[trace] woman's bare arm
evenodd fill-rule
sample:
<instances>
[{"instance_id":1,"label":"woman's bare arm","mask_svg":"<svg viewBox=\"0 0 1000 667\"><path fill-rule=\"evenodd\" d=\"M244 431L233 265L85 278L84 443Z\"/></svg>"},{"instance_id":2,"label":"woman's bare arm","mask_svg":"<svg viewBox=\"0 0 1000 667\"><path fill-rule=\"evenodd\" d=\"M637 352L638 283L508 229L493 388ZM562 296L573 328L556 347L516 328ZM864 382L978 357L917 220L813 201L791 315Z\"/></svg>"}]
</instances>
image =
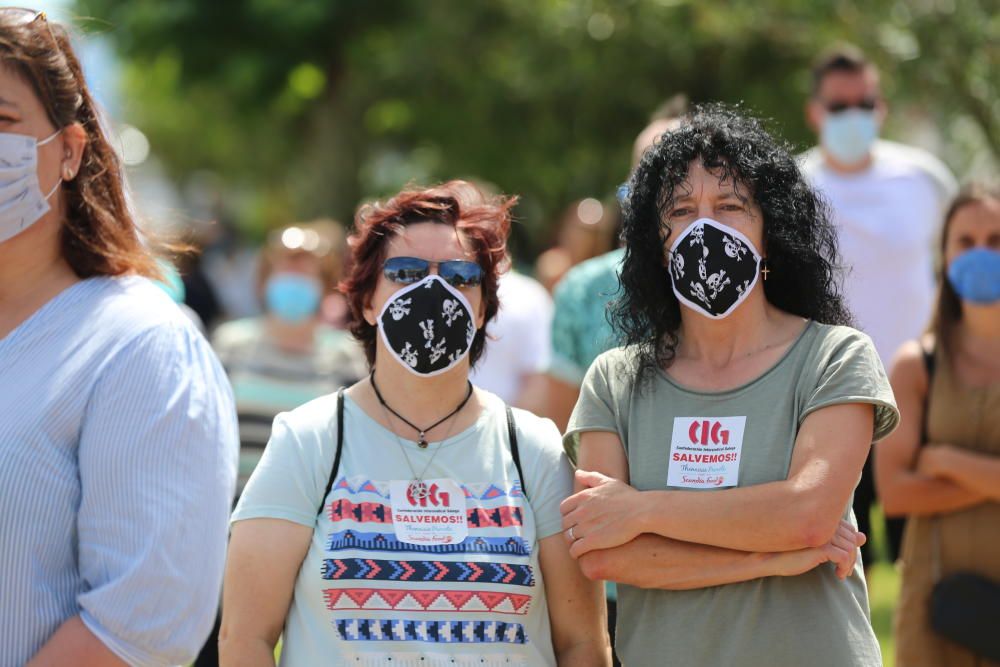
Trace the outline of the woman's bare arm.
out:
<instances>
[{"instance_id":1,"label":"woman's bare arm","mask_svg":"<svg viewBox=\"0 0 1000 667\"><path fill-rule=\"evenodd\" d=\"M897 355L890 374L890 380L900 413L899 427L875 447L875 481L886 516L933 515L959 510L984 502L985 496L948 477L929 473L926 468L938 454L932 453L922 470L915 465L922 448L921 444L928 379L923 360L923 353L917 341L911 341L903 346Z\"/></svg>"},{"instance_id":2,"label":"woman's bare arm","mask_svg":"<svg viewBox=\"0 0 1000 667\"><path fill-rule=\"evenodd\" d=\"M579 565L570 555L561 535L557 534L539 541L539 561L543 576L552 632L552 639L558 665L562 667L605 667L611 665L611 651L607 628L607 615L603 586L586 578L581 571Z\"/></svg>"},{"instance_id":3,"label":"woman's bare arm","mask_svg":"<svg viewBox=\"0 0 1000 667\"><path fill-rule=\"evenodd\" d=\"M62 624L25 667L55 667L70 664L80 667L124 667L128 664L120 659L109 649L88 629L79 616L75 616Z\"/></svg>"},{"instance_id":4,"label":"woman's bare arm","mask_svg":"<svg viewBox=\"0 0 1000 667\"><path fill-rule=\"evenodd\" d=\"M839 576L846 577L853 568L858 546L864 543L864 536L846 524L842 524L830 542L822 547L775 553L748 552L679 541L653 534L643 534L618 547L591 551L580 557L580 566L589 578L611 580L639 587L677 590L706 587L749 580L767 576L790 576L800 574L828 561L835 562ZM579 454L579 469L599 472L622 482L628 482L628 469L623 447L617 433L589 432L581 435Z\"/></svg>"},{"instance_id":5,"label":"woman's bare arm","mask_svg":"<svg viewBox=\"0 0 1000 667\"><path fill-rule=\"evenodd\" d=\"M578 557L589 551L621 546L643 533L654 533L677 540L745 551L764 552L789 551L823 546L835 537L844 511L856 485L871 442L874 426L874 406L860 402L823 407L808 415L798 431L787 480L699 494L685 491L638 491L624 483L597 473L577 473L579 479L587 488L563 502L562 508L567 526L580 526L580 539L575 541L570 553Z\"/></svg>"},{"instance_id":6,"label":"woman's bare arm","mask_svg":"<svg viewBox=\"0 0 1000 667\"><path fill-rule=\"evenodd\" d=\"M309 547L313 532L313 528L281 519L247 519L233 524L223 588L223 614L220 635L220 666L274 667L274 649L282 632L293 594L296 577Z\"/></svg>"},{"instance_id":7,"label":"woman's bare arm","mask_svg":"<svg viewBox=\"0 0 1000 667\"><path fill-rule=\"evenodd\" d=\"M1000 501L1000 458L994 455L976 452L947 445L929 445L922 450L917 463L917 472L934 477L935 479L955 483L968 493L985 500Z\"/></svg>"}]
</instances>

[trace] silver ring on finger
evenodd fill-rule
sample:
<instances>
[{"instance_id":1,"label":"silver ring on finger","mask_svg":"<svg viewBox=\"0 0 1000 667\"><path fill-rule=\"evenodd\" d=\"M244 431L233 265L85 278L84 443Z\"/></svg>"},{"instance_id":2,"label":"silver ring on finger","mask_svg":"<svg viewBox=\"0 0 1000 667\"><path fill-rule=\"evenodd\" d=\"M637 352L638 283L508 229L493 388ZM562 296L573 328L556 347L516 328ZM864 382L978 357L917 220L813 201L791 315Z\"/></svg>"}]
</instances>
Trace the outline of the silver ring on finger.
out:
<instances>
[{"instance_id":1,"label":"silver ring on finger","mask_svg":"<svg viewBox=\"0 0 1000 667\"><path fill-rule=\"evenodd\" d=\"M573 530L574 527L570 527L567 532L568 535L571 541L576 541L577 538L575 536Z\"/></svg>"}]
</instances>

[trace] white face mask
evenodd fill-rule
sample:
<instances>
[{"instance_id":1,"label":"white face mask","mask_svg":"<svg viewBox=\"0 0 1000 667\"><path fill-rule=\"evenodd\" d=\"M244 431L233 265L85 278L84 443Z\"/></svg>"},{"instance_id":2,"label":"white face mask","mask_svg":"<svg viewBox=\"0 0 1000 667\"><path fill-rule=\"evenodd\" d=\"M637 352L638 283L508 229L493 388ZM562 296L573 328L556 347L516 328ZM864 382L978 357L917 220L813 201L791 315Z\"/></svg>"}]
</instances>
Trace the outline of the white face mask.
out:
<instances>
[{"instance_id":1,"label":"white face mask","mask_svg":"<svg viewBox=\"0 0 1000 667\"><path fill-rule=\"evenodd\" d=\"M38 147L50 142L62 131L58 130L46 139L39 141L32 136L12 133L0 133L0 244L20 233L34 223L50 210L49 199L62 183L61 178L47 195L43 195L40 189L37 173Z\"/></svg>"}]
</instances>

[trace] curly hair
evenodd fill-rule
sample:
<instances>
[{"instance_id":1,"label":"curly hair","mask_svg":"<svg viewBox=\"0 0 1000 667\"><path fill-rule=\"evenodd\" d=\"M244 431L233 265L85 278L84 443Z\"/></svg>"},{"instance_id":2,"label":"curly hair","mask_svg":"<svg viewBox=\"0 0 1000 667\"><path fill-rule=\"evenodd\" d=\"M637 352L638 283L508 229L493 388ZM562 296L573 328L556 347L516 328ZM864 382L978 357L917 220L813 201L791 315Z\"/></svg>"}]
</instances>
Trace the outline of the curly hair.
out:
<instances>
[{"instance_id":1,"label":"curly hair","mask_svg":"<svg viewBox=\"0 0 1000 667\"><path fill-rule=\"evenodd\" d=\"M406 189L387 201L368 204L359 209L355 221L355 230L349 240L352 256L350 272L339 288L347 297L352 313L351 333L362 343L369 365L374 365L376 345L377 328L366 321L363 314L375 291L385 258L390 239L408 225L427 222L449 225L455 228L469 245L483 271L481 287L486 323L490 322L499 310L498 284L500 275L509 265L506 243L511 227L511 210L517 201L516 197L486 197L474 184L456 180L426 189ZM486 339L486 326L477 331L470 349L470 361L473 366L483 354Z\"/></svg>"},{"instance_id":2,"label":"curly hair","mask_svg":"<svg viewBox=\"0 0 1000 667\"><path fill-rule=\"evenodd\" d=\"M739 196L755 201L763 214L763 235L770 277L763 285L766 299L777 308L824 324L851 324L851 317L842 298L836 236L827 206L808 184L793 158L790 146L769 134L761 121L720 103L697 106L678 129L664 134L647 150L631 176L622 199L624 218L622 237L626 245L617 298L611 306L610 319L624 345L635 350L638 376L645 379L658 367L667 368L675 358L682 308L671 288L671 278L664 264L665 214L684 187L691 163L699 160L710 173L735 184Z\"/></svg>"}]
</instances>

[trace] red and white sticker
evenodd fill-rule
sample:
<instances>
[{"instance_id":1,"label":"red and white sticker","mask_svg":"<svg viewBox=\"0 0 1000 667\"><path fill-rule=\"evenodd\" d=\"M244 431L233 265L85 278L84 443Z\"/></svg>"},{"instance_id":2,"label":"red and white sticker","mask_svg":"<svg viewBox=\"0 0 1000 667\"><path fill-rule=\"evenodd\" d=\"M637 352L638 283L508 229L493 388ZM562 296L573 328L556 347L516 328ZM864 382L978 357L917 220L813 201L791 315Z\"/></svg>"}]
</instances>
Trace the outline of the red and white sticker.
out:
<instances>
[{"instance_id":1,"label":"red and white sticker","mask_svg":"<svg viewBox=\"0 0 1000 667\"><path fill-rule=\"evenodd\" d=\"M458 483L449 479L436 479L417 482L410 480L390 480L390 501L393 519L393 527L398 539L405 543L425 545L461 543L468 535L467 515L465 495Z\"/></svg>"},{"instance_id":2,"label":"red and white sticker","mask_svg":"<svg viewBox=\"0 0 1000 667\"><path fill-rule=\"evenodd\" d=\"M740 460L746 421L746 416L727 417L678 417L674 420L668 469L668 486L701 489L732 487L738 485Z\"/></svg>"}]
</instances>

